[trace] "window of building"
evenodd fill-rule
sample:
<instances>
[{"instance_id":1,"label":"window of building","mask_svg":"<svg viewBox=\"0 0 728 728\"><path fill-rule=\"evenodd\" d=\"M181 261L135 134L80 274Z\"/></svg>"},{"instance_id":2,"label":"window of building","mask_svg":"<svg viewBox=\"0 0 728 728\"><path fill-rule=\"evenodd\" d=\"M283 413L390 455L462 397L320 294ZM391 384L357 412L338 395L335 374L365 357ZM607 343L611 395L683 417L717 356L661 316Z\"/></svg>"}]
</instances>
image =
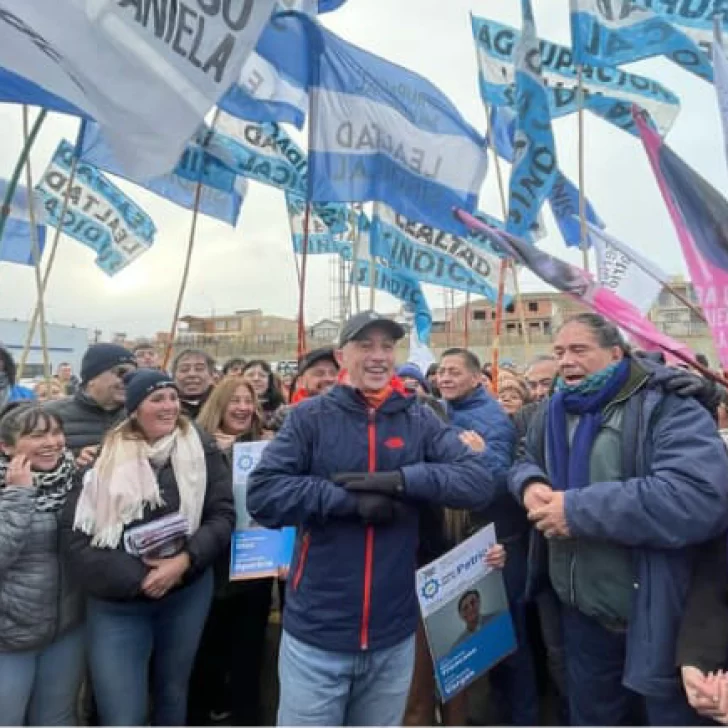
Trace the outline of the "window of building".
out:
<instances>
[{"instance_id":1,"label":"window of building","mask_svg":"<svg viewBox=\"0 0 728 728\"><path fill-rule=\"evenodd\" d=\"M530 301L532 302L528 302L528 311L531 312L538 312L539 308L538 303L537 301Z\"/></svg>"},{"instance_id":2,"label":"window of building","mask_svg":"<svg viewBox=\"0 0 728 728\"><path fill-rule=\"evenodd\" d=\"M217 320L219 321L215 321L215 330L218 331L226 331L227 329L227 321L225 320Z\"/></svg>"},{"instance_id":3,"label":"window of building","mask_svg":"<svg viewBox=\"0 0 728 728\"><path fill-rule=\"evenodd\" d=\"M508 323L506 326L506 332L510 334L513 334L517 333L518 329L518 325L514 323Z\"/></svg>"},{"instance_id":4,"label":"window of building","mask_svg":"<svg viewBox=\"0 0 728 728\"><path fill-rule=\"evenodd\" d=\"M473 312L473 320L477 320L481 321L486 320L486 313L488 313L484 310L476 310L474 311Z\"/></svg>"},{"instance_id":5,"label":"window of building","mask_svg":"<svg viewBox=\"0 0 728 728\"><path fill-rule=\"evenodd\" d=\"M515 307L514 303L510 303L505 307L505 311L510 314L514 313L515 311Z\"/></svg>"},{"instance_id":6,"label":"window of building","mask_svg":"<svg viewBox=\"0 0 728 728\"><path fill-rule=\"evenodd\" d=\"M543 324L543 333L547 335L551 333L551 322L549 321L544 321Z\"/></svg>"},{"instance_id":7,"label":"window of building","mask_svg":"<svg viewBox=\"0 0 728 728\"><path fill-rule=\"evenodd\" d=\"M530 322L529 325L529 329L530 331L539 332L541 331L541 326L540 322Z\"/></svg>"},{"instance_id":8,"label":"window of building","mask_svg":"<svg viewBox=\"0 0 728 728\"><path fill-rule=\"evenodd\" d=\"M494 311L492 311L491 314L491 319L494 320L495 320L496 316L496 312Z\"/></svg>"}]
</instances>

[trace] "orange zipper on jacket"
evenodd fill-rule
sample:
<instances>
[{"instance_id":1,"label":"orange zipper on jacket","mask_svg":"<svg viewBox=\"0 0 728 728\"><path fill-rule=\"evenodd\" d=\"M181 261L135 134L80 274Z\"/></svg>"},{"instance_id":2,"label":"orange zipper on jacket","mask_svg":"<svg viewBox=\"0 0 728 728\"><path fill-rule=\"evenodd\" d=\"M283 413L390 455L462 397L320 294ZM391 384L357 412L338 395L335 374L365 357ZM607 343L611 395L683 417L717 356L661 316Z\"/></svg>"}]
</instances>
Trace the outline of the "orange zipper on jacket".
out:
<instances>
[{"instance_id":1,"label":"orange zipper on jacket","mask_svg":"<svg viewBox=\"0 0 728 728\"><path fill-rule=\"evenodd\" d=\"M369 648L369 624L371 608L371 599L373 568L374 536L374 527L370 525L366 527L365 546L364 577L363 608L360 635L360 646L363 651ZM376 409L370 408L368 412L368 469L370 473L376 471L376 428L375 421Z\"/></svg>"},{"instance_id":2,"label":"orange zipper on jacket","mask_svg":"<svg viewBox=\"0 0 728 728\"><path fill-rule=\"evenodd\" d=\"M294 591L297 589L302 577L307 557L310 539L310 533L307 531L303 534L300 555L292 583L292 587Z\"/></svg>"}]
</instances>

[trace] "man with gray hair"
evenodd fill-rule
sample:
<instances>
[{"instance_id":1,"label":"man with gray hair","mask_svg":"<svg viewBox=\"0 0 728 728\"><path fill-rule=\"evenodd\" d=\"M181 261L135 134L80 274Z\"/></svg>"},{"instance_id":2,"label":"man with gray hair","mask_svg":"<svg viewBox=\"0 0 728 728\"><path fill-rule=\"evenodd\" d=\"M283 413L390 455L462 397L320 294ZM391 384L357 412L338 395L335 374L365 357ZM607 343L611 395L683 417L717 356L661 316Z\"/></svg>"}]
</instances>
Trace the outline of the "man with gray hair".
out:
<instances>
[{"instance_id":1,"label":"man with gray hair","mask_svg":"<svg viewBox=\"0 0 728 728\"><path fill-rule=\"evenodd\" d=\"M574 725L625 725L638 697L649 725L693 725L700 720L687 703L675 666L676 640L695 561L695 546L722 534L728 527L728 490L724 486L728 455L709 413L693 397L680 397L663 386L672 373L664 367L632 357L618 329L599 315L583 313L568 320L557 333L554 346L559 372L553 395L542 404L529 428L524 457L510 472L509 486L542 536L531 550L532 576L547 578L557 595L562 625L570 722Z\"/></svg>"}]
</instances>

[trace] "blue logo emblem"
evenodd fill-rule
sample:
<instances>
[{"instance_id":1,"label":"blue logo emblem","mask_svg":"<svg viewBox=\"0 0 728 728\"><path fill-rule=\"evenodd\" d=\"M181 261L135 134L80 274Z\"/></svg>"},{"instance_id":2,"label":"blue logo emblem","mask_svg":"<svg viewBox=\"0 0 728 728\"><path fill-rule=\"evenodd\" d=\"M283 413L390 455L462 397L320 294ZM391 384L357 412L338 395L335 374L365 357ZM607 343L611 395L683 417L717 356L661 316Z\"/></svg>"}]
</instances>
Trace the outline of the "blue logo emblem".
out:
<instances>
[{"instance_id":1,"label":"blue logo emblem","mask_svg":"<svg viewBox=\"0 0 728 728\"><path fill-rule=\"evenodd\" d=\"M425 582L421 588L421 594L424 599L429 600L433 599L437 595L439 591L440 587L439 581L435 578L430 578Z\"/></svg>"}]
</instances>

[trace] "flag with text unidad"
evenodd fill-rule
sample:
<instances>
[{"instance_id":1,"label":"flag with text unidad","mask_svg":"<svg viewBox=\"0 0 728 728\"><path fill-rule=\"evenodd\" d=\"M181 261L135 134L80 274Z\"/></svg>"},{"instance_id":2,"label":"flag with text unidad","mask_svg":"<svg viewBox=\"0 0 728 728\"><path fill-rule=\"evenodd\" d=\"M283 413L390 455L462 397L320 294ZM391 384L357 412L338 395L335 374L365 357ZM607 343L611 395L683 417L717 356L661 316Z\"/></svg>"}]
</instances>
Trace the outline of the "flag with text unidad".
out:
<instances>
[{"instance_id":1,"label":"flag with text unidad","mask_svg":"<svg viewBox=\"0 0 728 728\"><path fill-rule=\"evenodd\" d=\"M59 145L50 164L35 189L43 200L42 208L47 224L62 228L63 232L96 252L96 265L109 276L113 276L148 250L154 242L156 227L151 219L141 208L110 181L94 166L82 161L77 163L73 183L69 191L68 184L74 157L74 145L64 140ZM66 194L69 201L62 220L61 215Z\"/></svg>"},{"instance_id":2,"label":"flag with text unidad","mask_svg":"<svg viewBox=\"0 0 728 728\"><path fill-rule=\"evenodd\" d=\"M680 102L676 95L654 80L616 68L584 66L582 83L585 93L584 108L608 122L636 136L638 133L631 114L631 107L634 103L648 113L662 135L668 132L680 111ZM478 59L480 94L488 106L515 106L515 77L514 54L520 38L519 31L509 26L486 18L472 17L472 27ZM578 111L578 75L571 48L541 38L542 77L548 100L551 118L555 119Z\"/></svg>"},{"instance_id":3,"label":"flag with text unidad","mask_svg":"<svg viewBox=\"0 0 728 728\"><path fill-rule=\"evenodd\" d=\"M714 13L724 13L728 7L722 0L701 0L697 2L678 2L670 0L571 0L571 29L575 63L602 66L614 66L663 55L686 70L712 82L713 72L711 63L712 25Z\"/></svg>"},{"instance_id":4,"label":"flag with text unidad","mask_svg":"<svg viewBox=\"0 0 728 728\"><path fill-rule=\"evenodd\" d=\"M514 156L510 179L507 230L517 236L524 236L537 218L542 205L549 195L558 172L555 146L547 98L541 79L541 58L530 0L521 0L523 27L521 38L515 52L516 82L515 93L516 122L514 134Z\"/></svg>"},{"instance_id":5,"label":"flag with text unidad","mask_svg":"<svg viewBox=\"0 0 728 728\"><path fill-rule=\"evenodd\" d=\"M123 158L130 173L143 178L170 172L205 114L238 79L242 66L271 14L274 0L244 0L237 2L180 3L104 2L80 2L76 0L0 0L0 66L29 80L80 109L99 123L118 157Z\"/></svg>"},{"instance_id":6,"label":"flag with text unidad","mask_svg":"<svg viewBox=\"0 0 728 728\"><path fill-rule=\"evenodd\" d=\"M0 243L0 262L7 262L30 266L34 265L32 228L31 227L29 206L30 202L27 188L17 185L12 199L10 203ZM39 247L38 254L42 254L46 237L46 228L44 224L38 224L37 221L45 218L42 209L42 200L36 196L34 203L34 215L36 222L36 240ZM0 179L0 199L4 200L7 191L8 181Z\"/></svg>"},{"instance_id":7,"label":"flag with text unidad","mask_svg":"<svg viewBox=\"0 0 728 728\"><path fill-rule=\"evenodd\" d=\"M241 206L247 192L247 180L239 177L197 143L189 141L175 169L168 174L146 179L135 177L128 173L124 165L119 162L109 144L105 141L98 125L92 121L84 125L80 140L81 159L103 171L123 178L177 205L189 210L194 209L198 183L200 187L198 207L200 213L225 222L235 227L239 217Z\"/></svg>"},{"instance_id":8,"label":"flag with text unidad","mask_svg":"<svg viewBox=\"0 0 728 728\"><path fill-rule=\"evenodd\" d=\"M685 344L675 341L661 331L630 302L623 299L613 291L593 279L589 273L549 254L504 231L499 231L481 222L465 211L457 211L456 215L472 229L477 230L488 236L494 246L503 254L528 268L548 284L605 317L626 331L638 346L647 350L661 350L672 356L690 363L694 361L693 355Z\"/></svg>"},{"instance_id":9,"label":"flag with text unidad","mask_svg":"<svg viewBox=\"0 0 728 728\"><path fill-rule=\"evenodd\" d=\"M380 201L411 218L443 229L462 230L451 215L452 206L474 209L486 170L487 160L483 137L466 122L451 102L432 84L421 76L364 51L338 37L304 15L293 13L280 18L307 37L311 50L310 83L311 103L309 165L309 199L316 201L360 202Z\"/></svg>"},{"instance_id":10,"label":"flag with text unidad","mask_svg":"<svg viewBox=\"0 0 728 728\"><path fill-rule=\"evenodd\" d=\"M410 276L423 282L444 287L481 295L492 301L496 301L500 263L500 259L489 246L474 236L459 236L412 220L381 203L374 203L370 235L371 254L386 262L390 268L405 272ZM510 301L510 289L507 295Z\"/></svg>"},{"instance_id":11,"label":"flag with text unidad","mask_svg":"<svg viewBox=\"0 0 728 728\"><path fill-rule=\"evenodd\" d=\"M581 243L581 233L579 217L579 189L559 169L548 197L549 204L564 241L568 247L578 247ZM497 155L512 164L515 153L513 145L517 118L515 114L509 107L492 107L490 117L491 142ZM586 199L586 218L588 222L599 227L605 226L597 214L590 201Z\"/></svg>"},{"instance_id":12,"label":"flag with text unidad","mask_svg":"<svg viewBox=\"0 0 728 728\"><path fill-rule=\"evenodd\" d=\"M598 228L590 225L587 230L596 256L598 277L601 284L610 289L622 298L632 303L645 316L655 303L663 287L668 281L668 276L655 264L633 248L611 236Z\"/></svg>"},{"instance_id":13,"label":"flag with text unidad","mask_svg":"<svg viewBox=\"0 0 728 728\"><path fill-rule=\"evenodd\" d=\"M348 211L345 229L337 233L333 233L326 220L319 212L321 208L315 205L311 205L308 218L308 232L307 241L304 232L306 221L306 200L286 191L285 195L294 252L301 255L306 247L306 254L336 254L348 259L352 259L353 253L353 243L357 221L352 210Z\"/></svg>"},{"instance_id":14,"label":"flag with text unidad","mask_svg":"<svg viewBox=\"0 0 728 728\"><path fill-rule=\"evenodd\" d=\"M636 121L640 129L644 146L659 187L673 222L699 301L709 325L717 352L723 368L728 368L728 266L728 203L720 193L686 163L636 113Z\"/></svg>"}]
</instances>

